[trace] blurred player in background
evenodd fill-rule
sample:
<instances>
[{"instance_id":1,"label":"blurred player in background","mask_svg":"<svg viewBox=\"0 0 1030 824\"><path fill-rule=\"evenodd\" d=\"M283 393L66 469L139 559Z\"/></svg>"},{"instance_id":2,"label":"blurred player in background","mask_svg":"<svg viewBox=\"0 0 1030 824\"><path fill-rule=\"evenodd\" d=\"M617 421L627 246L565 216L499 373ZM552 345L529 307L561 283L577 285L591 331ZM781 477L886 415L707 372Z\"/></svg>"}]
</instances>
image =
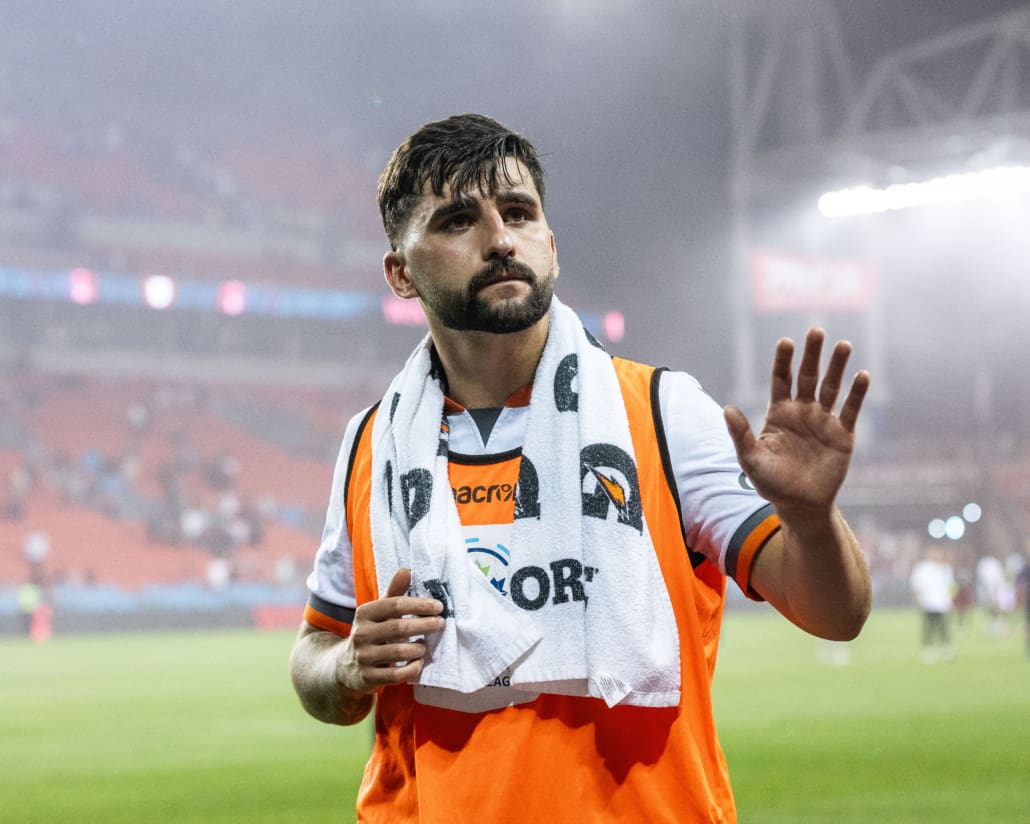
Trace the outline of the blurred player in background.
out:
<instances>
[{"instance_id":1,"label":"blurred player in background","mask_svg":"<svg viewBox=\"0 0 1030 824\"><path fill-rule=\"evenodd\" d=\"M1020 568L1016 576L1016 588L1017 600L1022 606L1024 613L1025 646L1027 658L1030 658L1030 557L1024 554Z\"/></svg>"},{"instance_id":2,"label":"blurred player in background","mask_svg":"<svg viewBox=\"0 0 1030 824\"><path fill-rule=\"evenodd\" d=\"M859 633L870 608L870 582L862 551L834 503L850 463L856 420L870 379L865 371L843 386L850 345L838 342L821 372L822 331L809 331L795 377L793 342L783 339L776 347L766 425L756 437L739 409L720 409L690 376L610 357L552 292L558 272L556 245L544 212L544 179L536 151L526 139L483 115L462 115L424 126L397 148L380 181L379 202L391 248L384 258L385 277L396 296L420 301L431 329L377 406L353 417L344 434L322 543L309 582L309 602L292 657L292 678L305 709L326 723L356 724L375 707L375 741L357 800L359 820L388 822L735 821L736 815L725 762L716 735L710 694L727 576L753 599L765 599L796 625L820 637L846 641ZM612 221L597 231L617 231L621 203L600 174L599 189L611 202ZM754 712L762 712L761 685L756 684Z\"/></svg>"},{"instance_id":3,"label":"blurred player in background","mask_svg":"<svg viewBox=\"0 0 1030 824\"><path fill-rule=\"evenodd\" d=\"M1014 605L1014 595L1011 581L1007 579L1005 567L1002 561L993 554L985 554L977 561L976 574L978 598L985 609L987 616L986 631L988 635L1003 637L1010 632L1009 616Z\"/></svg>"},{"instance_id":4,"label":"blurred player in background","mask_svg":"<svg viewBox=\"0 0 1030 824\"><path fill-rule=\"evenodd\" d=\"M951 641L950 617L954 604L954 596L957 589L953 568L945 553L937 547L931 547L922 559L914 565L910 578L910 585L917 605L922 612L921 657L924 663L933 663L939 660L952 658L954 653Z\"/></svg>"}]
</instances>

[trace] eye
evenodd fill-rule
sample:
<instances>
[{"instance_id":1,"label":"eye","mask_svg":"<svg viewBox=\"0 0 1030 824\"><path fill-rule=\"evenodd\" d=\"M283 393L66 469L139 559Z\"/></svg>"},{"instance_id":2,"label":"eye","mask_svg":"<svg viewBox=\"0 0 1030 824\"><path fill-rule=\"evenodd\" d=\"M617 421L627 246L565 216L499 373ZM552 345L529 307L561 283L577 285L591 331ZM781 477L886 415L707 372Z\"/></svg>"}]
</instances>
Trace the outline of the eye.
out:
<instances>
[{"instance_id":1,"label":"eye","mask_svg":"<svg viewBox=\"0 0 1030 824\"><path fill-rule=\"evenodd\" d=\"M468 228L473 225L473 219L471 215L467 213L458 213L448 218L444 223L442 227L445 231L456 231Z\"/></svg>"},{"instance_id":2,"label":"eye","mask_svg":"<svg viewBox=\"0 0 1030 824\"><path fill-rule=\"evenodd\" d=\"M528 209L520 206L516 206L505 212L504 218L507 223L520 223L528 221L532 219L532 216Z\"/></svg>"}]
</instances>

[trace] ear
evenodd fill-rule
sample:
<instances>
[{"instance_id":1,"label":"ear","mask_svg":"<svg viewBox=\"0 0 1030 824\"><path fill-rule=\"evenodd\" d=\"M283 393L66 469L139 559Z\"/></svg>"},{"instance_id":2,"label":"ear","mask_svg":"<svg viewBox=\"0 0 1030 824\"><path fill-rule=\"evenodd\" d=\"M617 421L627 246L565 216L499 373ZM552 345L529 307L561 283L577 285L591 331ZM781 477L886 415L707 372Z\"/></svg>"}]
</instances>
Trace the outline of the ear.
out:
<instances>
[{"instance_id":1,"label":"ear","mask_svg":"<svg viewBox=\"0 0 1030 824\"><path fill-rule=\"evenodd\" d=\"M560 272L560 269L557 258L556 243L553 231L550 234L550 244L552 255L552 262L554 277L557 278Z\"/></svg>"},{"instance_id":2,"label":"ear","mask_svg":"<svg viewBox=\"0 0 1030 824\"><path fill-rule=\"evenodd\" d=\"M392 250L384 255L384 276L394 295L403 299L409 299L418 297L417 291L412 281L408 276L403 251Z\"/></svg>"}]
</instances>

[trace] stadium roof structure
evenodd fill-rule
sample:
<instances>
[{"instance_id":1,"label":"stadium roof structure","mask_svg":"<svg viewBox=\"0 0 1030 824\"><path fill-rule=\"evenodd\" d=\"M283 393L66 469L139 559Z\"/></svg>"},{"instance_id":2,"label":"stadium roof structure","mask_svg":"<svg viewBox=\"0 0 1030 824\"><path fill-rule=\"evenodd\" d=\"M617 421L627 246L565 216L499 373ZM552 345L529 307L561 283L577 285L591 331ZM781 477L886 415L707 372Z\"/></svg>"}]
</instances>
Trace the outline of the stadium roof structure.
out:
<instances>
[{"instance_id":1,"label":"stadium roof structure","mask_svg":"<svg viewBox=\"0 0 1030 824\"><path fill-rule=\"evenodd\" d=\"M732 133L729 190L733 213L735 272L735 394L738 404L756 403L764 391L755 377L754 309L749 276L759 210L773 201L781 203L862 181L893 183L897 177L1030 162L1030 7L1022 7L934 35L882 55L860 73L846 43L839 6L829 0L784 0L773 5L755 0L738 0L730 59ZM871 364L881 377L887 372L880 335L870 335ZM885 398L886 383L879 379L873 391ZM868 323L879 323L873 310Z\"/></svg>"}]
</instances>

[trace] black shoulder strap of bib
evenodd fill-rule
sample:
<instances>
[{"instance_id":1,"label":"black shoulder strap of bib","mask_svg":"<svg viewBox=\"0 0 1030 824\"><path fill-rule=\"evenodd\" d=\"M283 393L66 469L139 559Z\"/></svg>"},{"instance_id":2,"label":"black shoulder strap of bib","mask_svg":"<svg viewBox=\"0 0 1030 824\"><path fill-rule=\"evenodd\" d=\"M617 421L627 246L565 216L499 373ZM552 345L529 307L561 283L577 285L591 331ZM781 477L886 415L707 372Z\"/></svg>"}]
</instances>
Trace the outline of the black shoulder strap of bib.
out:
<instances>
[{"instance_id":1,"label":"black shoulder strap of bib","mask_svg":"<svg viewBox=\"0 0 1030 824\"><path fill-rule=\"evenodd\" d=\"M369 408L360 422L357 429L354 440L351 446L345 478L344 491L344 511L346 514L346 505L350 487L352 472L356 457L357 452L365 430L381 402L380 400Z\"/></svg>"},{"instance_id":2,"label":"black shoulder strap of bib","mask_svg":"<svg viewBox=\"0 0 1030 824\"><path fill-rule=\"evenodd\" d=\"M669 370L665 367L657 367L652 374L650 384L650 401L655 432L665 478L676 506L684 542L691 562L692 568L696 569L706 559L704 555L691 549L688 543L683 525L683 513L668 445L664 423L662 416L660 401L660 382L662 373Z\"/></svg>"}]
</instances>

